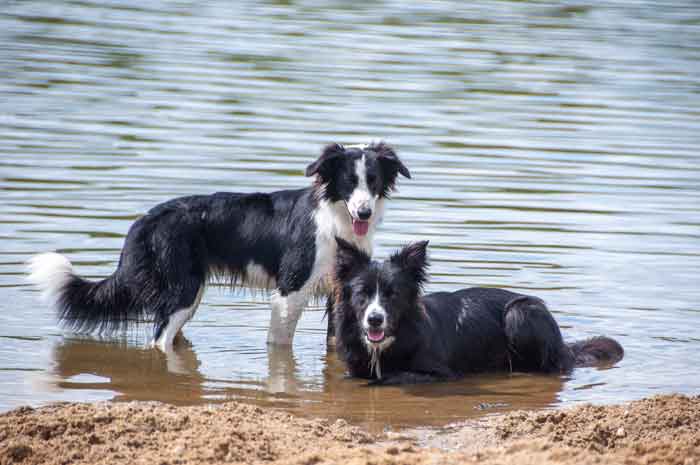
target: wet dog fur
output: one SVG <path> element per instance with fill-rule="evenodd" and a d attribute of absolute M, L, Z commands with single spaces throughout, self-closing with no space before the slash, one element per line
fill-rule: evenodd
<path fill-rule="evenodd" d="M 597 337 L 573 343 L 565 343 L 555 320 L 541 299 L 496 288 L 472 288 L 451 292 L 439 292 L 423 295 L 423 287 L 427 279 L 427 241 L 410 244 L 384 262 L 372 261 L 369 255 L 339 237 L 334 283 L 336 340 L 339 357 L 344 361 L 351 376 L 368 379 L 380 384 L 414 383 L 455 379 L 470 373 L 507 371 L 551 373 L 567 373 L 575 367 L 617 363 L 623 356 L 623 349 L 615 340 L 605 337 Z"/>
<path fill-rule="evenodd" d="M 306 167 L 306 176 L 315 178 L 312 185 L 306 188 L 265 193 L 218 193 L 177 198 L 158 205 L 136 221 L 128 231 L 117 268 L 112 275 L 99 281 L 91 281 L 77 275 L 67 258 L 54 252 L 34 256 L 29 263 L 29 279 L 43 291 L 43 296 L 56 307 L 60 321 L 71 330 L 109 332 L 124 329 L 139 321 L 154 321 L 153 346 L 169 351 L 184 324 L 194 316 L 207 283 L 222 280 L 233 286 L 271 289 L 272 314 L 268 338 L 270 344 L 290 345 L 301 313 L 310 298 L 329 294 L 336 247 L 335 236 L 341 237 L 371 255 L 374 232 L 383 217 L 384 202 L 393 190 L 399 174 L 410 179 L 410 173 L 389 145 L 378 143 L 364 146 L 344 147 L 335 143 L 325 147 L 319 158 Z"/>

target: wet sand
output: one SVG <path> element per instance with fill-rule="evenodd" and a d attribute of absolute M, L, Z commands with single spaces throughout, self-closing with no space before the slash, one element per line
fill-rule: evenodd
<path fill-rule="evenodd" d="M 306 419 L 276 410 L 237 403 L 183 407 L 151 402 L 108 402 L 92 404 L 60 404 L 34 409 L 25 407 L 0 415 L 0 464 L 109 464 L 288 463 L 311 465 L 324 463 L 373 464 L 483 463 L 488 464 L 614 464 L 700 464 L 700 396 L 690 397 L 674 395 L 655 397 L 617 406 L 591 406 L 541 411 L 518 411 L 455 424 L 440 430 L 412 430 L 374 434 L 340 420 Z"/>

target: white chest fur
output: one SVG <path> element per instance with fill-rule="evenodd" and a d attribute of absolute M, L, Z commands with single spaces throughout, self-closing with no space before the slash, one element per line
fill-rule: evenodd
<path fill-rule="evenodd" d="M 343 202 L 332 203 L 321 199 L 311 218 L 316 227 L 315 242 L 315 257 L 311 272 L 310 277 L 299 291 L 284 296 L 274 293 L 271 300 L 272 313 L 267 342 L 272 344 L 291 345 L 299 317 L 309 298 L 314 296 L 324 298 L 331 290 L 332 273 L 335 262 L 337 244 L 335 238 L 340 237 L 371 254 L 373 237 L 377 225 L 381 219 L 383 211 L 383 200 L 379 200 L 375 208 L 377 213 L 371 223 L 367 235 L 359 237 L 354 234 L 350 216 Z"/>
<path fill-rule="evenodd" d="M 375 206 L 375 214 L 366 235 L 358 236 L 354 234 L 350 216 L 343 202 L 330 202 L 326 200 L 319 201 L 319 207 L 314 213 L 313 217 L 316 227 L 316 254 L 311 276 L 315 288 L 325 295 L 330 289 L 330 283 L 335 262 L 336 249 L 337 245 L 334 237 L 339 237 L 351 243 L 371 255 L 373 248 L 373 238 L 377 225 L 381 222 L 383 214 L 383 199 L 379 199 Z"/>

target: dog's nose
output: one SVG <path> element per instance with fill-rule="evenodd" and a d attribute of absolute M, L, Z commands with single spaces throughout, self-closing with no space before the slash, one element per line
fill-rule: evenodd
<path fill-rule="evenodd" d="M 358 216 L 360 220 L 368 220 L 372 214 L 372 210 L 366 207 L 362 207 L 358 209 Z"/>
<path fill-rule="evenodd" d="M 378 313 L 372 313 L 367 318 L 368 322 L 371 327 L 379 327 L 383 324 L 384 320 L 384 316 L 382 314 Z"/>

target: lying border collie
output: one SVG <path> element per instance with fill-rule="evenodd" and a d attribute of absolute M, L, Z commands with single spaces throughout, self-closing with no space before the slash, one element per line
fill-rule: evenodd
<path fill-rule="evenodd" d="M 492 371 L 518 371 L 552 373 L 566 373 L 574 367 L 616 363 L 623 357 L 623 348 L 613 338 L 597 337 L 570 344 L 564 343 L 558 325 L 541 299 L 494 288 L 470 288 L 451 293 L 443 292 L 422 295 L 422 289 L 427 277 L 427 241 L 411 244 L 382 263 L 371 260 L 368 254 L 339 237 L 335 273 L 335 317 L 337 350 L 352 376 L 375 380 L 376 384 L 401 384 L 455 379 L 469 373 Z"/>
<path fill-rule="evenodd" d="M 271 299 L 272 314 L 268 337 L 269 343 L 289 346 L 292 342 L 297 322 L 309 298 L 329 294 L 336 248 L 335 235 L 353 243 L 367 254 L 371 254 L 374 229 L 383 216 L 384 202 L 394 188 L 399 173 L 409 179 L 410 173 L 389 145 L 380 143 L 364 146 L 345 147 L 335 144 L 325 147 L 320 157 L 306 168 L 305 176 L 315 176 L 315 183 L 308 188 L 267 193 L 221 193 L 177 198 L 156 206 L 132 225 L 127 235 L 117 269 L 112 275 L 99 282 L 90 282 L 74 274 L 71 264 L 64 256 L 54 253 L 39 254 L 30 260 L 30 280 L 39 286 L 57 308 L 60 321 L 72 330 L 109 332 L 127 327 L 133 322 L 149 317 L 155 320 L 153 345 L 165 351 L 171 350 L 174 339 L 185 323 L 193 317 L 208 280 L 225 278 L 233 285 L 274 289 Z"/>

